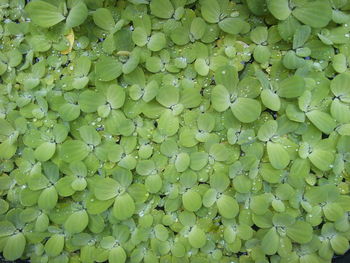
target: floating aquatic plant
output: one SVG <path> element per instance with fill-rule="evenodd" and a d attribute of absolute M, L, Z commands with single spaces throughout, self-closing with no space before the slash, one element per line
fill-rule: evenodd
<path fill-rule="evenodd" d="M 147 263 L 164 262 L 317 263 L 331 262 L 333 256 L 343 254 L 349 249 L 350 231 L 350 198 L 349 194 L 350 152 L 350 2 L 346 0 L 26 0 L 0 0 L 0 160 L 0 251 L 6 260 L 26 259 L 35 262 L 71 263 L 76 262 Z"/>

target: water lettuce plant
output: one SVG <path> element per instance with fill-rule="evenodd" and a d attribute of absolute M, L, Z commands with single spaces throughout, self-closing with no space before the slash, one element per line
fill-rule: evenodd
<path fill-rule="evenodd" d="M 8 262 L 21 259 L 36 263 L 142 262 L 149 263 L 215 263 L 330 263 L 334 255 L 342 255 L 349 249 L 350 231 L 350 69 L 350 0 L 116 0 L 0 0 L 0 253 Z"/>

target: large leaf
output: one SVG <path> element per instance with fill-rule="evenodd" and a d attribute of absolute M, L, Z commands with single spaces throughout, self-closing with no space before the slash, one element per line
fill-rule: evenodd
<path fill-rule="evenodd" d="M 221 216 L 225 218 L 230 219 L 234 218 L 238 213 L 239 211 L 239 207 L 237 201 L 232 197 L 227 195 L 223 195 L 217 200 L 217 204 L 218 210 Z"/>
<path fill-rule="evenodd" d="M 223 85 L 216 85 L 212 90 L 211 95 L 211 99 L 212 105 L 215 110 L 219 112 L 223 112 L 223 111 L 227 110 L 231 103 L 230 100 L 230 95 L 227 90 Z"/>
<path fill-rule="evenodd" d="M 128 193 L 124 193 L 123 195 L 116 197 L 113 208 L 112 212 L 114 216 L 115 217 L 119 220 L 124 220 L 129 218 L 134 214 L 135 210 L 135 202 L 132 198 Z"/>
<path fill-rule="evenodd" d="M 64 161 L 71 163 L 71 162 L 80 161 L 84 159 L 89 154 L 90 150 L 89 146 L 85 143 L 79 140 L 70 140 L 65 142 L 64 142 L 61 148 L 60 153 L 60 158 Z"/>
<path fill-rule="evenodd" d="M 3 249 L 3 256 L 4 256 L 6 260 L 14 261 L 20 258 L 22 255 L 24 251 L 26 245 L 26 241 L 25 237 L 22 233 L 18 233 L 16 234 L 11 236 L 6 240 L 5 245 Z"/>
<path fill-rule="evenodd" d="M 221 13 L 220 11 L 220 7 L 217 1 L 218 0 L 205 0 L 200 3 L 202 3 L 201 8 L 201 13 L 203 17 L 207 22 L 211 23 L 215 23 L 219 22 L 220 17 Z"/>
<path fill-rule="evenodd" d="M 193 248 L 199 248 L 203 247 L 206 243 L 206 239 L 207 239 L 204 231 L 197 226 L 194 226 L 188 235 L 188 240 L 190 244 Z"/>
<path fill-rule="evenodd" d="M 271 141 L 267 142 L 267 151 L 270 162 L 272 166 L 276 169 L 283 169 L 288 165 L 290 161 L 290 157 L 287 151 L 284 147 L 284 146 L 279 143 L 269 142 Z"/>
<path fill-rule="evenodd" d="M 110 81 L 117 78 L 118 77 L 122 74 L 122 66 L 120 62 L 116 59 L 112 57 L 110 57 L 104 56 L 98 60 L 95 66 L 95 73 L 98 80 L 103 81 Z"/>
<path fill-rule="evenodd" d="M 284 20 L 288 18 L 291 13 L 291 11 L 289 7 L 289 1 L 287 0 L 267 0 L 267 6 L 272 15 L 276 18 L 280 20 Z"/>
<path fill-rule="evenodd" d="M 50 159 L 54 155 L 56 148 L 56 143 L 44 142 L 34 151 L 34 155 L 37 160 L 43 162 L 44 162 Z"/>
<path fill-rule="evenodd" d="M 108 200 L 113 198 L 117 196 L 118 195 L 118 191 L 120 188 L 120 186 L 118 182 L 110 178 L 101 178 L 95 182 L 94 185 L 94 193 L 97 199 L 100 200 Z"/>
<path fill-rule="evenodd" d="M 277 251 L 279 247 L 279 237 L 276 231 L 275 227 L 273 227 L 265 234 L 261 242 L 261 245 L 262 249 L 266 255 L 274 255 Z"/>
<path fill-rule="evenodd" d="M 261 113 L 261 105 L 259 101 L 253 99 L 247 98 L 237 98 L 237 100 L 232 104 L 231 109 L 236 118 L 240 121 L 244 123 L 250 123 L 258 119 Z"/>
<path fill-rule="evenodd" d="M 101 28 L 107 31 L 111 31 L 114 29 L 115 23 L 112 15 L 110 11 L 111 10 L 109 10 L 105 8 L 98 8 L 93 14 L 93 19 L 96 25 Z"/>
<path fill-rule="evenodd" d="M 171 18 L 174 12 L 174 8 L 169 0 L 151 0 L 150 5 L 150 9 L 152 14 L 160 18 L 166 19 Z"/>
<path fill-rule="evenodd" d="M 46 243 L 44 248 L 46 253 L 47 254 L 51 257 L 55 257 L 59 255 L 62 251 L 64 247 L 64 235 L 60 234 L 54 234 L 54 235 L 50 237 L 48 241 Z"/>
<path fill-rule="evenodd" d="M 280 82 L 278 86 L 279 86 L 278 94 L 280 97 L 289 98 L 295 98 L 301 95 L 304 91 L 305 83 L 303 78 L 299 76 L 295 75 L 293 77 L 287 78 Z"/>
<path fill-rule="evenodd" d="M 80 210 L 82 211 L 78 211 L 71 214 L 64 223 L 64 228 L 68 233 L 73 234 L 80 233 L 87 227 L 89 220 L 87 212 L 84 210 Z"/>
<path fill-rule="evenodd" d="M 336 127 L 336 123 L 332 117 L 327 113 L 323 112 L 319 110 L 313 110 L 311 111 L 306 113 L 306 115 L 311 122 L 321 131 L 326 134 L 330 134 L 334 129 Z"/>
<path fill-rule="evenodd" d="M 309 1 L 302 5 L 295 8 L 292 13 L 298 20 L 305 24 L 315 28 L 319 28 L 327 26 L 327 25 L 330 21 L 332 17 L 332 9 L 329 2 L 327 1 Z"/>
<path fill-rule="evenodd" d="M 289 237 L 294 241 L 300 244 L 304 244 L 310 242 L 313 237 L 313 230 L 310 224 L 304 221 L 298 221 L 292 225 L 287 227 L 287 231 L 286 232 L 288 237 Z"/>
<path fill-rule="evenodd" d="M 84 2 L 82 1 L 77 1 L 71 9 L 67 17 L 66 22 L 67 26 L 70 27 L 75 27 L 81 25 L 86 19 L 88 15 L 88 10 Z"/>
<path fill-rule="evenodd" d="M 34 23 L 42 27 L 50 27 L 55 25 L 65 19 L 65 18 L 61 13 L 57 7 L 53 5 L 43 1 L 38 0 L 40 1 L 32 1 L 27 5 L 25 9 L 29 16 L 33 22 Z"/>

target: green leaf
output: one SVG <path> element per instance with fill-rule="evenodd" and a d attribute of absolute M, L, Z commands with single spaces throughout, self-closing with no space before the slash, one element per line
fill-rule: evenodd
<path fill-rule="evenodd" d="M 288 0 L 267 0 L 267 6 L 272 15 L 279 20 L 284 20 L 288 18 L 291 13 L 291 11 L 289 7 L 289 3 Z"/>
<path fill-rule="evenodd" d="M 114 247 L 109 251 L 108 262 L 113 263 L 122 263 L 126 262 L 127 256 L 124 250 L 121 246 L 116 246 L 118 247 Z"/>
<path fill-rule="evenodd" d="M 135 210 L 135 203 L 131 196 L 127 193 L 123 193 L 125 194 L 116 197 L 113 207 L 112 212 L 115 218 L 117 218 L 119 220 L 125 220 L 129 218 L 134 214 Z"/>
<path fill-rule="evenodd" d="M 31 1 L 28 5 L 27 4 L 25 9 L 29 16 L 33 22 L 34 23 L 40 26 L 45 28 L 54 26 L 66 18 L 61 14 L 61 13 L 57 7 L 53 5 L 43 1 L 38 0 L 40 1 Z"/>
<path fill-rule="evenodd" d="M 230 196 L 226 195 L 222 195 L 217 201 L 217 205 L 219 214 L 224 218 L 229 219 L 236 217 L 239 211 L 239 207 L 237 201 L 233 198 Z"/>
<path fill-rule="evenodd" d="M 159 132 L 163 135 L 170 136 L 172 136 L 176 134 L 179 128 L 179 118 L 175 116 L 169 111 L 165 111 L 161 116 L 158 122 L 158 128 Z"/>
<path fill-rule="evenodd" d="M 294 34 L 293 39 L 293 49 L 295 49 L 299 48 L 303 46 L 310 36 L 311 32 L 311 30 L 310 26 L 303 25 L 299 27 L 298 27 Z"/>
<path fill-rule="evenodd" d="M 182 200 L 184 208 L 189 211 L 194 212 L 198 210 L 201 207 L 202 203 L 202 199 L 201 197 L 196 191 L 192 190 L 187 190 L 182 196 Z"/>
<path fill-rule="evenodd" d="M 332 151 L 319 149 L 315 148 L 312 152 L 308 157 L 313 165 L 315 166 L 322 171 L 327 171 L 331 169 L 334 161 L 334 154 Z"/>
<path fill-rule="evenodd" d="M 299 76 L 295 75 L 293 76 L 285 79 L 278 84 L 279 88 L 278 90 L 278 94 L 280 97 L 287 98 L 295 98 L 300 96 L 304 91 L 305 83 L 303 78 Z"/>
<path fill-rule="evenodd" d="M 267 142 L 267 151 L 270 162 L 272 166 L 276 169 L 283 169 L 289 165 L 290 159 L 289 155 L 286 149 L 281 144 L 272 142 L 268 141 L 270 142 Z"/>
<path fill-rule="evenodd" d="M 190 163 L 190 155 L 189 157 L 188 153 L 181 153 L 177 155 L 175 162 L 175 167 L 178 172 L 184 172 L 189 167 Z"/>
<path fill-rule="evenodd" d="M 221 13 L 219 3 L 216 1 L 218 0 L 205 0 L 201 2 L 201 12 L 202 16 L 207 22 L 212 23 L 217 23 L 219 22 Z"/>
<path fill-rule="evenodd" d="M 54 208 L 56 206 L 58 199 L 58 195 L 54 185 L 43 190 L 39 197 L 38 202 L 38 207 L 41 209 L 49 210 Z"/>
<path fill-rule="evenodd" d="M 327 113 L 323 112 L 319 110 L 313 110 L 311 111 L 306 113 L 306 115 L 311 122 L 321 131 L 326 134 L 330 134 L 334 129 L 336 127 L 336 123 L 334 119 Z"/>
<path fill-rule="evenodd" d="M 121 86 L 117 85 L 112 85 L 107 89 L 106 98 L 107 102 L 109 103 L 112 109 L 118 109 L 122 107 L 125 101 L 126 96 L 125 93 L 124 89 Z"/>
<path fill-rule="evenodd" d="M 261 241 L 261 245 L 262 249 L 266 255 L 272 255 L 276 254 L 279 247 L 279 237 L 276 231 L 275 227 L 273 227 L 266 233 Z"/>
<path fill-rule="evenodd" d="M 44 248 L 47 255 L 48 255 L 51 257 L 56 257 L 63 251 L 64 245 L 64 235 L 60 234 L 54 234 L 54 235 L 50 237 L 46 243 Z"/>
<path fill-rule="evenodd" d="M 59 108 L 58 112 L 63 121 L 72 121 L 78 118 L 80 114 L 80 109 L 79 105 L 77 105 L 69 103 L 65 103 Z"/>
<path fill-rule="evenodd" d="M 26 241 L 25 237 L 23 233 L 17 233 L 17 234 L 10 236 L 7 240 L 3 249 L 3 255 L 6 260 L 7 260 L 13 261 L 18 259 L 23 256 L 22 255 L 24 251 L 26 245 Z"/>
<path fill-rule="evenodd" d="M 194 67 L 197 73 L 201 76 L 207 76 L 209 72 L 209 66 L 207 64 L 205 59 L 203 58 L 199 58 L 195 61 L 194 66 Z"/>
<path fill-rule="evenodd" d="M 269 141 L 271 137 L 273 137 L 276 133 L 278 128 L 278 124 L 277 121 L 271 120 L 270 120 L 266 122 L 259 128 L 257 136 L 258 136 L 259 140 L 264 141 Z"/>
<path fill-rule="evenodd" d="M 150 5 L 150 9 L 152 14 L 155 16 L 160 18 L 167 19 L 171 18 L 174 12 L 174 8 L 172 4 L 169 0 L 151 0 Z"/>
<path fill-rule="evenodd" d="M 44 142 L 34 151 L 34 155 L 37 160 L 43 162 L 48 161 L 54 155 L 56 148 L 56 143 Z"/>
<path fill-rule="evenodd" d="M 205 233 L 202 229 L 197 226 L 194 226 L 191 230 L 188 235 L 188 240 L 190 245 L 194 248 L 199 248 L 203 247 L 206 243 L 207 238 L 206 237 Z"/>
<path fill-rule="evenodd" d="M 67 26 L 72 28 L 80 25 L 85 21 L 88 15 L 88 10 L 84 2 L 82 1 L 78 1 L 71 9 L 67 17 L 66 22 Z"/>
<path fill-rule="evenodd" d="M 348 239 L 341 235 L 339 234 L 337 234 L 333 236 L 330 241 L 332 249 L 333 249 L 335 253 L 341 255 L 345 254 L 348 249 L 349 249 L 349 243 Z"/>
<path fill-rule="evenodd" d="M 219 22 L 218 24 L 221 30 L 229 34 L 236 35 L 238 34 L 245 28 L 246 22 L 240 18 L 225 18 L 225 19 Z"/>
<path fill-rule="evenodd" d="M 310 242 L 313 237 L 313 230 L 310 224 L 306 222 L 302 221 L 298 221 L 292 225 L 287 227 L 287 231 L 286 232 L 287 236 L 293 240 L 294 241 L 300 244 L 304 244 Z"/>
<path fill-rule="evenodd" d="M 281 101 L 278 95 L 269 89 L 263 89 L 261 93 L 261 100 L 264 106 L 274 111 L 279 111 L 281 106 Z"/>
<path fill-rule="evenodd" d="M 101 142 L 101 138 L 100 136 L 94 127 L 86 125 L 85 125 L 81 127 L 80 126 L 79 131 L 80 135 L 83 140 L 86 144 L 96 146 L 100 144 Z"/>
<path fill-rule="evenodd" d="M 15 226 L 10 222 L 8 221 L 0 221 L 0 237 L 3 237 L 12 235 L 16 230 Z"/>
<path fill-rule="evenodd" d="M 261 113 L 261 105 L 259 101 L 253 99 L 247 98 L 237 98 L 235 102 L 231 105 L 231 109 L 236 118 L 240 121 L 244 123 L 250 123 L 258 119 Z"/>
<path fill-rule="evenodd" d="M 327 26 L 327 25 L 330 21 L 332 17 L 332 9 L 329 2 L 327 1 L 314 1 L 310 2 L 306 2 L 302 5 L 295 8 L 292 13 L 298 20 L 305 24 L 315 28 L 319 28 Z"/>
<path fill-rule="evenodd" d="M 197 17 L 192 20 L 192 21 L 190 29 L 190 32 L 195 39 L 201 39 L 203 36 L 206 30 L 206 26 L 207 26 L 204 20 L 200 17 Z"/>
<path fill-rule="evenodd" d="M 342 217 L 344 213 L 344 211 L 340 205 L 336 203 L 328 203 L 323 207 L 323 211 L 324 213 L 326 218 L 331 221 L 336 221 Z"/>
<path fill-rule="evenodd" d="M 97 180 L 96 180 L 94 184 L 94 193 L 97 199 L 102 201 L 111 199 L 115 197 L 119 194 L 120 186 L 118 182 L 110 178 L 101 178 Z"/>
<path fill-rule="evenodd" d="M 161 32 L 153 33 L 149 40 L 147 46 L 148 49 L 154 52 L 160 51 L 161 50 L 166 47 L 166 39 L 165 34 Z"/>
<path fill-rule="evenodd" d="M 109 10 L 105 8 L 98 8 L 93 14 L 93 19 L 95 24 L 99 27 L 107 31 L 111 31 L 114 29 L 115 25 L 115 23 L 112 15 L 110 11 L 111 10 Z"/>
<path fill-rule="evenodd" d="M 213 158 L 217 161 L 225 161 L 228 159 L 229 155 L 229 154 L 228 150 L 224 144 L 222 144 L 216 143 L 211 146 L 209 150 L 209 156 Z"/>
<path fill-rule="evenodd" d="M 96 78 L 101 81 L 110 81 L 119 77 L 122 73 L 122 66 L 120 62 L 114 58 L 105 56 L 101 58 L 96 62 L 95 69 Z"/>
<path fill-rule="evenodd" d="M 77 161 L 80 161 L 86 158 L 90 151 L 90 149 L 87 144 L 79 140 L 70 140 L 63 143 L 59 153 L 60 158 L 64 161 L 69 163 Z"/>
<path fill-rule="evenodd" d="M 105 97 L 100 93 L 95 92 L 90 90 L 85 90 L 79 95 L 78 102 L 82 111 L 87 113 L 96 112 L 99 106 L 103 105 L 105 102 Z"/>
<path fill-rule="evenodd" d="M 64 229 L 70 234 L 75 234 L 83 232 L 86 227 L 87 227 L 89 220 L 87 212 L 84 210 L 80 210 L 82 211 L 78 211 L 71 214 L 64 223 Z"/>
<path fill-rule="evenodd" d="M 215 110 L 219 112 L 223 112 L 223 111 L 227 110 L 231 103 L 230 100 L 230 95 L 227 90 L 223 85 L 217 85 L 212 89 L 211 96 L 212 105 Z"/>

